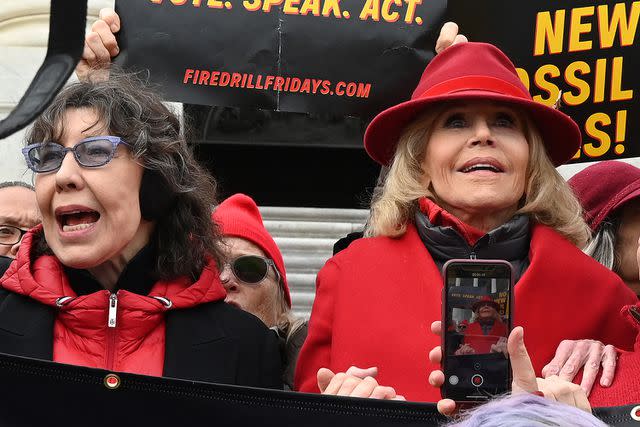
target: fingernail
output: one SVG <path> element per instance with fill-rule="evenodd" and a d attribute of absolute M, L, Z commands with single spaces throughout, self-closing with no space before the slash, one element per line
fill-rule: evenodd
<path fill-rule="evenodd" d="M 607 378 L 608 379 L 602 379 L 601 384 L 604 387 L 609 387 L 611 384 L 611 380 Z"/>

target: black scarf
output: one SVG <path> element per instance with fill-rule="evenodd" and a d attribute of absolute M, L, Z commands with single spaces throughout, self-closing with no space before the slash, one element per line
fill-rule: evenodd
<path fill-rule="evenodd" d="M 530 234 L 530 227 L 529 218 L 525 215 L 516 215 L 512 219 L 481 237 L 473 246 L 469 245 L 462 235 L 454 227 L 433 225 L 425 214 L 419 211 L 416 214 L 416 226 L 421 239 L 437 266 L 441 270 L 445 262 L 451 259 L 467 259 L 471 258 L 486 259 L 499 259 L 509 261 L 512 265 L 516 283 L 524 273 L 529 264 Z"/>

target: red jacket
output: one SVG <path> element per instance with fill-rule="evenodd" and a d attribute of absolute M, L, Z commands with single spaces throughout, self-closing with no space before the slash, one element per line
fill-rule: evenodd
<path fill-rule="evenodd" d="M 41 256 L 30 264 L 30 255 L 33 233 L 27 233 L 24 238 L 17 257 L 3 277 L 0 286 L 9 291 L 26 296 L 58 310 L 54 325 L 53 338 L 53 360 L 57 362 L 156 376 L 162 376 L 165 356 L 165 316 L 167 311 L 192 307 L 212 301 L 224 299 L 226 293 L 220 282 L 216 267 L 212 263 L 204 268 L 200 277 L 196 282 L 184 279 L 167 282 L 157 282 L 146 297 L 123 289 L 114 293 L 104 290 L 78 297 L 70 285 L 60 262 L 54 256 Z M 115 324 L 109 324 L 115 318 Z"/>
<path fill-rule="evenodd" d="M 611 386 L 606 388 L 599 385 L 599 376 L 589 397 L 589 399 L 593 407 L 614 406 L 620 406 L 640 403 L 640 334 L 637 338 L 633 352 L 622 351 L 619 355 L 614 380 Z M 627 307 L 623 310 L 623 317 L 633 326 L 636 331 L 640 331 L 640 304 Z M 629 310 L 634 310 L 636 315 L 633 315 Z"/>
<path fill-rule="evenodd" d="M 442 279 L 439 271 L 418 235 L 415 226 L 410 225 L 404 235 L 398 238 L 381 237 L 360 239 L 328 261 L 318 274 L 316 296 L 309 325 L 309 334 L 300 354 L 296 372 L 296 386 L 300 391 L 317 392 L 316 373 L 320 367 L 328 367 L 335 372 L 344 371 L 352 365 L 363 367 L 376 366 L 380 369 L 378 379 L 381 384 L 394 386 L 397 392 L 410 400 L 433 402 L 440 398 L 439 391 L 429 385 L 427 379 L 430 372 L 438 367 L 428 362 L 428 352 L 440 343 L 440 339 L 430 332 L 430 323 L 441 318 L 441 301 Z M 619 317 L 622 306 L 637 303 L 637 298 L 615 274 L 587 256 L 549 227 L 534 224 L 530 246 L 530 265 L 515 287 L 514 324 L 525 326 L 525 340 L 537 373 L 551 360 L 560 341 L 564 339 L 595 339 L 629 349 L 633 344 L 636 332 Z"/>
<path fill-rule="evenodd" d="M 496 320 L 488 334 L 483 333 L 481 325 L 477 322 L 471 322 L 464 332 L 464 338 L 463 343 L 468 345 L 474 349 L 476 354 L 485 354 L 491 352 L 491 346 L 497 343 L 500 338 L 508 336 L 507 327 L 503 322 Z"/>

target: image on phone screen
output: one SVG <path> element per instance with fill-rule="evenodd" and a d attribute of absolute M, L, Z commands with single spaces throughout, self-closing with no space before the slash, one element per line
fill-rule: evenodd
<path fill-rule="evenodd" d="M 510 388 L 510 368 L 507 351 L 507 338 L 511 329 L 511 268 L 507 263 L 470 261 L 448 264 L 445 269 L 444 314 L 444 351 L 443 365 L 445 376 L 445 389 L 443 393 L 449 398 L 460 401 L 484 401 L 495 395 L 507 392 Z"/>

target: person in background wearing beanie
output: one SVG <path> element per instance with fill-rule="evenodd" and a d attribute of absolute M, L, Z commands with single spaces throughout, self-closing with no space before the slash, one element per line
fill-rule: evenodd
<path fill-rule="evenodd" d="M 283 378 L 285 385 L 292 391 L 295 365 L 307 332 L 307 323 L 305 319 L 296 317 L 291 310 L 291 298 L 287 282 L 285 266 L 281 252 L 273 239 L 264 226 L 262 217 L 253 199 L 243 194 L 235 194 L 222 202 L 213 212 L 212 219 L 218 226 L 223 237 L 224 246 L 226 250 L 226 260 L 220 274 L 221 281 L 227 292 L 225 302 L 251 313 L 259 318 L 269 327 L 275 330 L 282 341 L 282 353 L 284 365 Z"/>
<path fill-rule="evenodd" d="M 640 169 L 627 163 L 612 160 L 608 160 L 591 165 L 579 172 L 569 179 L 569 184 L 581 205 L 584 219 L 593 233 L 591 240 L 582 250 L 618 275 L 636 295 L 640 292 L 637 257 L 640 226 Z M 567 367 L 585 365 L 581 383 L 586 392 L 590 392 L 602 366 L 599 384 L 606 387 L 612 383 L 615 374 L 618 356 L 616 348 L 596 340 L 567 340 L 562 341 L 558 347 L 555 357 L 542 370 L 542 376 L 557 375 L 570 381 L 579 373 L 578 369 L 567 369 Z"/>
<path fill-rule="evenodd" d="M 640 231 L 640 169 L 621 161 L 602 161 L 588 167 L 573 176 L 568 182 L 582 206 L 584 218 L 594 235 L 583 251 L 620 276 L 634 293 L 640 293 L 638 258 Z M 628 376 L 623 372 L 629 369 L 629 364 L 636 365 L 636 372 L 627 377 L 636 379 L 640 377 L 639 358 L 632 353 L 621 351 L 619 356 L 615 346 L 592 340 L 565 340 L 560 345 L 553 360 L 543 370 L 543 375 L 559 374 L 563 378 L 571 380 L 577 371 L 569 375 L 557 366 L 565 363 L 570 357 L 585 365 L 582 381 L 590 389 L 590 385 L 595 383 L 601 364 L 603 369 L 597 386 L 591 399 L 597 403 L 610 404 L 617 402 L 631 402 L 640 400 L 640 389 L 634 393 L 625 393 L 620 381 L 621 376 Z M 640 322 L 640 311 L 638 307 L 630 306 L 623 311 L 623 318 L 637 329 Z M 583 362 L 600 352 L 602 361 L 594 368 L 592 363 Z M 614 387 L 608 391 L 607 387 L 613 383 Z"/>
<path fill-rule="evenodd" d="M 583 207 L 584 218 L 594 235 L 583 251 L 620 276 L 625 283 L 638 295 L 640 291 L 639 271 L 636 256 L 640 234 L 640 169 L 624 162 L 610 160 L 599 162 L 586 168 L 569 179 L 569 184 Z"/>
<path fill-rule="evenodd" d="M 374 118 L 365 134 L 365 149 L 379 164 L 391 166 L 380 195 L 373 202 L 365 239 L 357 240 L 327 262 L 319 273 L 307 340 L 302 348 L 296 372 L 296 389 L 307 392 L 323 391 L 319 379 L 324 367 L 339 372 L 353 365 L 378 367 L 378 380 L 410 400 L 437 402 L 440 394 L 424 380 L 435 366 L 428 362 L 427 351 L 440 343 L 428 332 L 431 322 L 440 318 L 442 281 L 440 271 L 445 261 L 455 258 L 503 259 L 512 263 L 516 280 L 514 322 L 525 327 L 535 370 L 538 374 L 563 339 L 596 339 L 630 349 L 634 342 L 634 330 L 617 316 L 623 306 L 637 302 L 636 296 L 616 276 L 580 251 L 590 233 L 581 217 L 579 204 L 554 166 L 567 162 L 581 146 L 580 130 L 573 120 L 559 111 L 533 101 L 509 59 L 497 47 L 482 43 L 460 43 L 441 52 L 428 64 L 411 100 L 387 109 Z M 348 375 L 337 379 L 353 391 L 363 380 Z"/>

